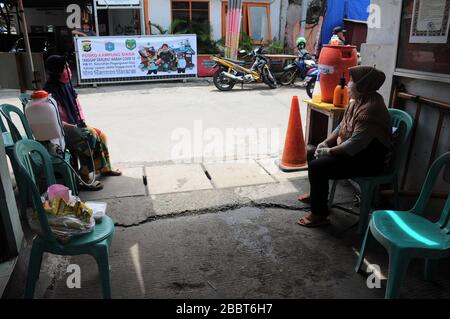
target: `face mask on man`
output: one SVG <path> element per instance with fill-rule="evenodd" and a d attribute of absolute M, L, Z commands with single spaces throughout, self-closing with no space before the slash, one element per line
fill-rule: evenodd
<path fill-rule="evenodd" d="M 67 83 L 71 80 L 72 74 L 70 69 L 71 68 L 65 67 L 64 71 L 60 74 L 60 78 L 59 79 L 61 82 L 66 84 Z"/>

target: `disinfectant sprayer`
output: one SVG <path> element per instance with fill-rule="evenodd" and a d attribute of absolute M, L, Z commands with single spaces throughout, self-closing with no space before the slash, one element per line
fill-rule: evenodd
<path fill-rule="evenodd" d="M 49 142 L 48 149 L 51 154 L 60 154 L 64 153 L 65 147 L 65 143 L 63 126 L 59 114 L 56 102 L 45 90 L 38 90 L 33 93 L 30 100 L 25 107 L 25 114 L 29 123 L 35 139 L 41 142 Z"/>
<path fill-rule="evenodd" d="M 91 182 L 85 182 L 73 168 L 70 164 L 65 161 L 63 156 L 65 151 L 65 146 L 64 130 L 56 101 L 44 90 L 38 90 L 33 93 L 30 100 L 25 107 L 25 114 L 31 128 L 33 134 L 36 140 L 46 145 L 48 150 L 51 155 L 61 158 L 62 162 L 66 164 L 75 174 L 81 183 L 87 186 L 92 186 L 95 182 L 95 172 Z M 91 156 L 92 167 L 94 167 L 94 162 L 89 144 L 86 140 Z"/>

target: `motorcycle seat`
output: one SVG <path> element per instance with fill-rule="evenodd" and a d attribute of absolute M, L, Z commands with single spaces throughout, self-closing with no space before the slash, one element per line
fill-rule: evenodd
<path fill-rule="evenodd" d="M 229 58 L 225 58 L 223 59 L 233 63 L 243 66 L 247 63 L 245 61 L 237 60 Z"/>

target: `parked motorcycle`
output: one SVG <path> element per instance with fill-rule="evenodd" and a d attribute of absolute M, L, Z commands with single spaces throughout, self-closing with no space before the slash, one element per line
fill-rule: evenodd
<path fill-rule="evenodd" d="M 319 74 L 319 70 L 318 67 L 316 67 L 308 70 L 306 76 L 304 80 L 306 84 L 306 90 L 309 97 L 312 98 L 315 85 L 317 78 Z"/>
<path fill-rule="evenodd" d="M 269 68 L 268 62 L 269 62 L 268 58 L 263 55 L 263 46 L 252 50 L 247 56 L 251 56 L 254 58 L 254 62 L 251 68 L 249 69 L 245 67 L 245 61 L 219 57 L 212 57 L 215 62 L 213 68 L 220 66 L 213 76 L 213 82 L 218 89 L 222 91 L 228 91 L 232 89 L 236 83 L 245 84 L 255 82 L 260 83 L 262 82 L 266 84 L 272 89 L 277 88 L 277 83 L 275 78 Z M 245 50 L 239 53 L 246 54 Z"/>
<path fill-rule="evenodd" d="M 304 87 L 306 87 L 308 92 L 308 87 L 313 89 L 315 84 L 310 81 L 315 81 L 318 71 L 318 67 L 313 57 L 306 53 L 301 53 L 298 57 L 295 62 L 288 65 L 284 68 L 284 71 L 280 78 L 280 83 L 285 86 L 293 84 L 297 79 L 304 81 Z M 312 90 L 311 95 L 312 97 Z"/>

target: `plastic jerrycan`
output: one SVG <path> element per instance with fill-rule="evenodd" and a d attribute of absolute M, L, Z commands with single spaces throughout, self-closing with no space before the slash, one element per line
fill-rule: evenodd
<path fill-rule="evenodd" d="M 350 77 L 348 69 L 357 65 L 357 53 L 356 46 L 330 45 L 324 45 L 320 54 L 319 59 L 320 83 L 321 87 L 321 94 L 322 102 L 331 103 L 333 102 L 333 97 L 334 91 L 340 80 L 341 75 L 344 74 L 345 80 L 348 84 Z"/>
<path fill-rule="evenodd" d="M 25 107 L 25 114 L 34 136 L 37 141 L 49 141 L 60 146 L 63 150 L 65 148 L 65 144 L 63 128 L 59 115 L 56 101 L 44 90 L 38 90 L 33 93 L 30 100 Z"/>

